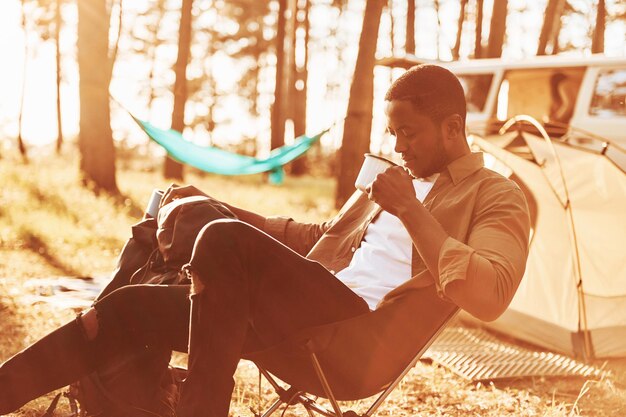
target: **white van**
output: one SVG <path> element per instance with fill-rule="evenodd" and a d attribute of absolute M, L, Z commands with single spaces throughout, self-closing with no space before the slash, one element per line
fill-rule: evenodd
<path fill-rule="evenodd" d="M 558 137 L 570 130 L 568 140 L 576 140 L 585 145 L 586 136 L 597 135 L 626 150 L 626 57 L 610 58 L 599 54 L 584 58 L 576 58 L 564 56 L 539 56 L 517 61 L 508 61 L 501 59 L 483 59 L 437 63 L 448 68 L 458 76 L 465 88 L 468 106 L 468 130 L 482 136 L 497 132 L 503 122 L 514 116 L 522 114 L 528 115 L 545 124 L 551 135 Z M 377 63 L 384 66 L 408 68 L 426 61 L 411 56 L 380 59 Z"/>

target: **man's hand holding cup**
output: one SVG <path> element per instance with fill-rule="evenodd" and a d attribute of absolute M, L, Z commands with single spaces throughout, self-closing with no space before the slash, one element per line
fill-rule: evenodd
<path fill-rule="evenodd" d="M 377 175 L 386 171 L 387 169 L 398 165 L 391 161 L 382 157 L 367 153 L 365 154 L 365 158 L 355 183 L 355 187 L 362 192 L 367 193 L 366 188 L 375 180 Z"/>
<path fill-rule="evenodd" d="M 405 211 L 418 201 L 415 197 L 415 192 L 413 187 L 411 175 L 402 167 L 384 158 L 373 155 L 366 154 L 363 165 L 355 183 L 356 188 L 367 194 L 369 199 L 379 205 L 386 211 L 398 217 Z"/>

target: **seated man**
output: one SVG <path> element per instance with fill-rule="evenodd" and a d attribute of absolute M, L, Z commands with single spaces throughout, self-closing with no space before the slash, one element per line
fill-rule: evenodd
<path fill-rule="evenodd" d="M 354 375 L 345 385 L 371 380 L 375 381 L 358 389 L 345 388 L 340 397 L 348 398 L 385 383 L 386 376 L 374 375 L 395 367 L 377 363 L 379 352 L 390 358 L 404 349 L 411 337 L 402 331 L 425 328 L 439 314 L 447 314 L 459 307 L 484 320 L 494 320 L 509 305 L 524 272 L 528 249 L 529 221 L 524 195 L 514 183 L 483 167 L 482 155 L 471 152 L 465 138 L 466 103 L 460 82 L 450 71 L 434 65 L 421 65 L 403 73 L 386 94 L 388 129 L 396 138 L 395 150 L 402 155 L 404 167 L 393 167 L 376 177 L 365 193 L 357 192 L 331 221 L 321 224 L 304 224 L 282 218 L 267 218 L 229 205 L 240 220 L 217 220 L 206 225 L 197 237 L 187 270 L 193 281 L 191 292 L 187 286 L 128 286 L 112 292 L 76 321 L 65 325 L 0 366 L 0 414 L 14 410 L 32 398 L 69 383 L 94 370 L 98 365 L 116 360 L 120 352 L 162 349 L 186 350 L 189 339 L 189 374 L 183 385 L 176 415 L 227 417 L 233 385 L 232 377 L 239 359 L 277 345 L 307 329 L 344 321 L 359 323 L 358 332 L 331 348 L 324 360 Z M 193 187 L 174 188 L 163 200 L 202 193 Z M 277 361 L 265 365 L 271 371 L 289 374 Z"/>

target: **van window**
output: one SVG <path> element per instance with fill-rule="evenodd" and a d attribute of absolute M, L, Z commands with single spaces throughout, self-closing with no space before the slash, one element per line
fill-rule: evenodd
<path fill-rule="evenodd" d="M 554 122 L 560 124 L 567 124 L 572 117 L 577 95 L 581 85 L 585 69 L 584 67 L 566 68 L 513 69 L 506 71 L 499 91 L 497 104 L 493 114 L 500 120 L 507 119 L 517 115 L 524 114 L 543 122 Z"/>
<path fill-rule="evenodd" d="M 594 93 L 589 111 L 590 115 L 601 117 L 605 117 L 626 116 L 626 68 L 603 70 L 599 73 L 594 90 Z"/>
<path fill-rule="evenodd" d="M 467 105 L 467 111 L 471 113 L 480 113 L 484 111 L 484 109 L 489 91 L 493 78 L 493 74 L 457 74 L 458 77 L 462 85 L 465 92 Z"/>

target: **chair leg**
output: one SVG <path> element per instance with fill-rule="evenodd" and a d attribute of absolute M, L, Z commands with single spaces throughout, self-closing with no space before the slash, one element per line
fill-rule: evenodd
<path fill-rule="evenodd" d="M 301 396 L 300 402 L 305 408 L 310 416 L 314 416 L 313 412 L 325 417 L 337 417 L 336 413 L 325 408 L 321 406 L 315 401 L 311 399 Z M 345 416 L 345 412 L 343 415 Z"/>
<path fill-rule="evenodd" d="M 268 417 L 274 413 L 284 402 L 279 398 L 267 409 L 268 410 L 264 413 L 263 413 L 261 417 Z"/>
<path fill-rule="evenodd" d="M 282 404 L 286 404 L 286 402 L 295 400 L 305 408 L 309 417 L 315 417 L 314 412 L 325 417 L 336 417 L 338 416 L 334 413 L 317 404 L 315 400 L 306 396 L 292 388 L 286 389 L 282 387 L 270 373 L 263 368 L 257 365 L 258 368 L 261 373 L 272 386 L 279 397 L 265 413 L 260 416 L 263 417 L 268 417 L 276 411 Z M 292 392 L 297 393 L 294 397 Z"/>
<path fill-rule="evenodd" d="M 272 375 L 263 368 L 257 365 L 257 367 L 261 373 L 272 386 L 273 387 L 275 391 L 279 392 L 284 389 L 276 381 Z"/>
<path fill-rule="evenodd" d="M 336 414 L 331 411 L 327 410 L 319 405 L 314 400 L 303 395 L 301 393 L 295 398 L 298 403 L 304 407 L 309 417 L 315 417 L 314 412 L 325 417 L 336 417 Z M 282 398 L 278 398 L 260 417 L 268 417 L 278 410 L 281 405 L 286 403 Z"/>
<path fill-rule="evenodd" d="M 322 386 L 330 402 L 337 417 L 343 417 L 343 414 L 328 382 L 315 353 L 311 353 L 310 356 L 312 362 L 315 370 Z"/>
<path fill-rule="evenodd" d="M 384 390 L 367 411 L 364 415 L 360 415 L 353 411 L 342 412 L 315 353 L 311 353 L 310 357 L 312 364 L 324 391 L 331 404 L 333 411 L 328 410 L 317 403 L 316 401 L 301 394 L 296 397 L 297 401 L 305 408 L 310 417 L 315 417 L 314 412 L 325 417 L 371 417 L 377 410 L 391 392 L 392 392 L 402 379 L 416 363 L 419 359 L 419 355 L 406 367 L 403 373 Z M 282 396 L 260 417 L 268 417 L 276 411 L 281 405 L 287 402 L 282 398 L 289 391 L 282 388 L 269 372 L 257 365 L 261 373 L 273 387 L 276 392 Z"/>

